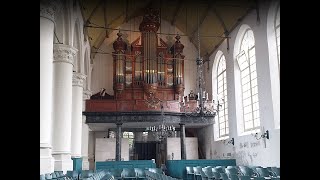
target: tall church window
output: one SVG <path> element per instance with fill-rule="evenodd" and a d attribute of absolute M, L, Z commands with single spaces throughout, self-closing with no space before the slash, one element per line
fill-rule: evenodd
<path fill-rule="evenodd" d="M 219 137 L 221 137 L 228 136 L 229 132 L 228 113 L 228 109 L 227 90 L 227 84 L 226 71 L 226 67 L 225 56 L 222 54 L 220 55 L 217 71 L 217 90 L 219 98 L 223 98 L 224 99 L 224 103 L 222 103 L 222 106 L 218 114 L 219 135 Z"/>
<path fill-rule="evenodd" d="M 237 60 L 240 70 L 242 93 L 243 117 L 244 131 L 248 131 L 256 129 L 260 126 L 260 117 L 259 106 L 258 89 L 257 76 L 256 67 L 255 44 L 254 35 L 252 29 L 247 29 L 242 38 L 240 45 L 240 52 L 237 56 Z"/>

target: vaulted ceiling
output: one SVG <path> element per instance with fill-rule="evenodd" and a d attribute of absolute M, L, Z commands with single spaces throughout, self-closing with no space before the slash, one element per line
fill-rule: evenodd
<path fill-rule="evenodd" d="M 146 8 L 155 8 L 161 11 L 160 17 L 180 29 L 191 41 L 197 48 L 197 31 L 199 30 L 201 46 L 201 56 L 207 54 L 211 55 L 218 46 L 249 12 L 257 7 L 257 1 L 247 0 L 197 0 L 193 1 L 179 0 L 173 0 L 169 1 L 163 0 L 79 0 L 85 24 L 85 30 L 88 35 L 91 47 L 98 48 L 100 47 L 103 42 L 114 29 L 127 22 L 134 17 L 143 16 Z"/>

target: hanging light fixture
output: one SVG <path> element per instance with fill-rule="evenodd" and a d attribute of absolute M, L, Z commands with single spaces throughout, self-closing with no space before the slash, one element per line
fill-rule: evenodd
<path fill-rule="evenodd" d="M 222 107 L 223 99 L 218 99 L 218 103 L 215 103 L 214 97 L 212 94 L 212 98 L 213 99 L 209 100 L 209 94 L 205 89 L 205 83 L 203 73 L 203 60 L 200 56 L 200 38 L 199 31 L 200 33 L 199 22 L 199 10 L 198 8 L 197 15 L 197 19 L 198 17 L 197 23 L 198 29 L 197 33 L 198 47 L 198 56 L 196 60 L 197 68 L 197 94 L 194 94 L 192 90 L 189 95 L 186 97 L 182 97 L 182 99 L 179 95 L 179 103 L 182 110 L 186 116 L 202 116 L 200 117 L 208 116 L 213 117 L 219 112 L 219 108 Z"/>
<path fill-rule="evenodd" d="M 156 126 L 150 126 L 146 128 L 146 131 L 151 132 L 155 135 L 157 140 L 162 141 L 164 140 L 168 137 L 172 135 L 175 131 L 175 127 L 172 125 L 166 125 L 165 122 L 165 118 L 163 109 L 164 109 L 162 102 L 160 101 L 161 114 L 162 122 L 160 125 Z"/>

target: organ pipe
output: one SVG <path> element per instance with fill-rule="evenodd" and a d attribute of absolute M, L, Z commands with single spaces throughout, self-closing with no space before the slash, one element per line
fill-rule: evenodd
<path fill-rule="evenodd" d="M 113 57 L 114 55 L 115 65 L 115 76 L 114 89 L 119 92 L 121 93 L 122 90 L 124 90 L 125 71 L 125 62 L 126 58 L 125 55 L 127 49 L 127 45 L 123 40 L 121 36 L 122 36 L 122 33 L 118 32 L 120 33 L 117 33 L 118 37 L 116 41 L 113 43 L 113 47 L 115 51 Z"/>

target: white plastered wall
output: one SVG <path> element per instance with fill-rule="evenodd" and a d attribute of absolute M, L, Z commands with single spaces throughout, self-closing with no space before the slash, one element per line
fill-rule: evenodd
<path fill-rule="evenodd" d="M 181 143 L 180 138 L 167 138 L 167 160 L 181 160 Z M 185 138 L 186 150 L 186 159 L 190 159 L 188 160 L 194 159 L 198 159 L 198 138 L 194 137 L 187 137 Z M 172 156 L 173 154 L 173 158 Z"/>

